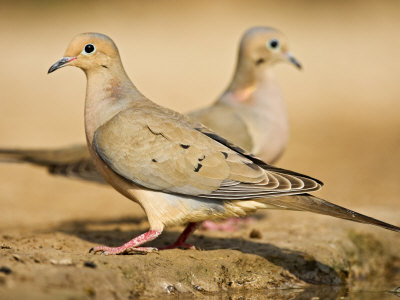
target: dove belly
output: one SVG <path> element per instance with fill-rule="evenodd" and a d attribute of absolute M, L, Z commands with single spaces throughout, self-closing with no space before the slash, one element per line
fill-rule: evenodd
<path fill-rule="evenodd" d="M 240 201 L 227 201 L 216 199 L 208 199 L 192 197 L 188 197 L 147 190 L 139 190 L 135 189 L 131 192 L 137 200 L 138 198 L 141 205 L 147 214 L 150 225 L 152 229 L 161 229 L 165 226 L 180 225 L 192 222 L 201 222 L 207 220 L 226 219 L 224 218 L 243 216 L 258 209 L 267 208 L 278 208 L 274 206 L 254 200 Z"/>
<path fill-rule="evenodd" d="M 270 164 L 277 160 L 284 150 L 287 144 L 289 136 L 289 128 L 288 121 L 285 114 L 277 109 L 260 109 L 256 110 L 253 108 L 250 108 L 241 110 L 241 117 L 247 125 L 248 129 L 253 141 L 254 141 L 252 149 L 249 151 L 258 156 L 264 161 Z"/>

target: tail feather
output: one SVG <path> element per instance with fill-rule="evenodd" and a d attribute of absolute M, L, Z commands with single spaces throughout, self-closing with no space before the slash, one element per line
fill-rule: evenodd
<path fill-rule="evenodd" d="M 46 168 L 51 174 L 67 177 L 71 177 L 105 184 L 106 183 L 97 171 L 92 161 L 86 145 L 77 145 L 58 149 L 0 149 L 0 162 L 17 163 L 28 163 Z"/>
<path fill-rule="evenodd" d="M 90 158 L 90 155 L 87 149 L 86 145 L 75 145 L 73 146 L 57 149 L 0 149 L 0 162 L 26 162 L 31 163 L 37 165 L 46 166 L 54 164 L 58 164 L 74 162 Z"/>
<path fill-rule="evenodd" d="M 362 214 L 356 212 L 351 210 L 329 202 L 320 198 L 313 196 L 309 194 L 302 194 L 298 195 L 290 196 L 279 198 L 269 198 L 263 199 L 263 202 L 283 208 L 292 210 L 305 211 L 326 215 L 361 223 L 369 224 L 385 228 L 386 229 L 398 232 L 400 232 L 400 227 L 395 226 L 387 223 Z"/>

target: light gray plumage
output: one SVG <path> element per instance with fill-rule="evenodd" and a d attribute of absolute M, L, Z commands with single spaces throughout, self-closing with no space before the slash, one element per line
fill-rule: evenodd
<path fill-rule="evenodd" d="M 120 247 L 97 246 L 93 251 L 109 254 L 119 254 L 131 250 L 145 252 L 153 250 L 140 245 L 155 238 L 164 230 L 164 226 L 200 222 L 206 220 L 236 216 L 242 216 L 261 208 L 276 208 L 309 211 L 333 216 L 359 222 L 372 224 L 396 231 L 400 228 L 338 206 L 306 193 L 319 189 L 323 185 L 320 181 L 311 177 L 291 171 L 277 168 L 267 164 L 226 140 L 197 121 L 154 103 L 141 94 L 129 79 L 124 70 L 115 44 L 108 36 L 95 33 L 85 33 L 75 37 L 68 46 L 65 56 L 50 68 L 49 73 L 66 65 L 79 67 L 85 72 L 88 81 L 85 105 L 85 128 L 89 151 L 97 169 L 107 182 L 122 194 L 141 205 L 147 215 L 151 229 Z"/>

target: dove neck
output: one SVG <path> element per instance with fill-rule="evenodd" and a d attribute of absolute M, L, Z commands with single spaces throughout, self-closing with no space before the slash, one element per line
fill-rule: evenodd
<path fill-rule="evenodd" d="M 114 64 L 114 66 L 107 68 L 99 68 L 94 70 L 86 71 L 87 81 L 85 108 L 85 128 L 88 141 L 91 145 L 95 130 L 108 121 L 117 114 L 128 107 L 131 106 L 135 99 L 142 97 L 142 95 L 133 84 L 128 77 L 122 66 L 118 66 L 118 64 Z"/>
<path fill-rule="evenodd" d="M 246 59 L 239 59 L 235 71 L 233 78 L 229 87 L 230 90 L 240 88 L 245 88 L 256 84 L 256 76 L 253 64 L 248 60 Z"/>
<path fill-rule="evenodd" d="M 233 79 L 221 98 L 220 101 L 225 102 L 254 104 L 257 100 L 254 94 L 261 89 L 268 89 L 276 85 L 270 66 L 255 66 L 255 63 L 249 59 L 240 59 L 238 62 Z M 264 98 L 262 102 L 266 102 Z"/>

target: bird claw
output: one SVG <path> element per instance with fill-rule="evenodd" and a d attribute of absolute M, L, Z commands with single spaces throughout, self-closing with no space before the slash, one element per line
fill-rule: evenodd
<path fill-rule="evenodd" d="M 94 254 L 95 255 L 100 252 L 100 255 L 109 255 L 110 253 L 104 249 L 99 249 L 102 248 L 106 248 L 108 247 L 98 246 L 96 247 L 92 247 L 89 251 L 90 254 Z"/>

